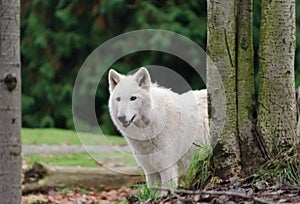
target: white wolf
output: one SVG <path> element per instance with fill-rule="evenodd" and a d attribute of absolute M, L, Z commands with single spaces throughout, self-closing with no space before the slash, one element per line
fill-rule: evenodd
<path fill-rule="evenodd" d="M 133 75 L 125 76 L 120 74 L 113 70 L 109 71 L 109 89 L 110 93 L 109 108 L 111 117 L 118 130 L 123 134 L 129 145 L 138 164 L 141 166 L 145 173 L 148 186 L 150 187 L 156 182 L 160 182 L 166 187 L 173 187 L 170 185 L 177 185 L 177 179 L 187 168 L 190 163 L 196 147 L 193 143 L 200 144 L 208 144 L 208 139 L 207 135 L 208 129 L 207 98 L 207 90 L 195 91 L 190 91 L 180 95 L 174 92 L 169 89 L 163 88 L 151 83 L 150 75 L 147 69 L 142 67 Z"/>

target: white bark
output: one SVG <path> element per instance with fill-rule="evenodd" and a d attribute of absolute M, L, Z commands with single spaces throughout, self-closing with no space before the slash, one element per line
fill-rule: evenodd
<path fill-rule="evenodd" d="M 21 90 L 20 69 L 20 48 L 19 44 L 20 34 L 19 30 L 20 24 L 20 0 L 0 0 L 0 38 L 1 36 L 0 45 L 0 193 L 1 203 L 6 204 L 14 204 L 21 203 L 21 149 L 20 134 L 21 122 L 20 99 Z"/>

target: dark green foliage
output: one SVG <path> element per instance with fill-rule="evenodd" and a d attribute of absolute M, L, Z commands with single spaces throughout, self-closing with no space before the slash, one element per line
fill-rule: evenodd
<path fill-rule="evenodd" d="M 96 16 L 91 12 L 84 12 L 86 11 L 97 10 L 93 12 L 97 14 L 99 8 L 94 5 L 87 5 L 78 1 L 36 1 L 22 1 L 22 37 L 21 41 L 22 61 L 23 67 L 22 71 L 23 87 L 23 100 L 22 104 L 23 112 L 23 125 L 33 127 L 72 127 L 71 98 L 73 84 L 78 68 L 94 47 L 94 43 L 86 39 L 90 39 L 94 36 L 87 36 L 87 35 L 95 23 Z"/>
<path fill-rule="evenodd" d="M 87 2 L 83 0 L 55 0 L 51 1 L 37 0 L 22 0 L 22 23 L 21 27 L 22 37 L 21 41 L 23 92 L 22 104 L 23 112 L 23 127 L 50 127 L 73 128 L 72 112 L 71 111 L 73 86 L 78 70 L 90 53 L 106 40 L 128 31 L 146 28 L 157 28 L 174 31 L 190 38 L 205 48 L 206 36 L 206 0 L 178 1 L 145 1 L 125 0 L 91 1 Z M 133 69 L 144 65 L 157 64 L 169 67 L 182 74 L 189 82 L 193 81 L 193 88 L 202 88 L 204 85 L 199 85 L 196 79 L 191 80 L 195 72 L 184 62 L 171 55 L 147 51 L 129 55 L 116 62 L 113 67 L 121 72 L 126 73 Z M 96 110 L 101 128 L 105 133 L 116 133 L 109 117 L 107 105 L 108 93 L 106 77 L 99 82 L 96 98 Z M 99 81 L 89 81 L 86 85 L 97 83 Z"/>
<path fill-rule="evenodd" d="M 73 128 L 72 112 L 71 111 L 73 86 L 78 70 L 90 53 L 102 43 L 115 36 L 133 30 L 150 28 L 155 29 L 163 29 L 173 31 L 183 35 L 198 43 L 204 50 L 206 45 L 206 23 L 207 19 L 206 10 L 206 0 L 192 0 L 188 1 L 178 0 L 163 1 L 153 0 L 104 0 L 100 1 L 68 0 L 54 0 L 50 1 L 40 0 L 22 0 L 21 21 L 21 41 L 23 93 L 22 97 L 23 127 L 50 127 Z M 140 66 L 155 64 L 168 67 L 176 71 L 188 81 L 193 88 L 203 88 L 204 86 L 191 67 L 181 60 L 171 55 L 152 51 L 146 51 L 128 55 L 115 63 L 113 67 L 124 74 Z M 108 95 L 106 75 L 99 83 L 96 98 L 96 110 L 100 126 L 105 133 L 116 133 L 109 118 L 107 105 Z M 254 2 L 254 37 L 255 51 L 258 47 L 260 0 Z M 297 51 L 296 68 L 300 63 L 300 55 Z M 297 48 L 300 44 L 298 31 L 297 32 Z M 299 20 L 300 12 L 297 12 L 297 20 Z M 296 70 L 296 79 L 300 72 Z M 92 84 L 99 82 L 88 81 Z M 296 8 L 300 8 L 298 3 Z"/>

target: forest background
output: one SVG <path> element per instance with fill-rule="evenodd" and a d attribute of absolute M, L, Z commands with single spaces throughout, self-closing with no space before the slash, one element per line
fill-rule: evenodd
<path fill-rule="evenodd" d="M 102 43 L 120 34 L 139 29 L 162 29 L 172 31 L 187 37 L 195 42 L 205 50 L 206 46 L 207 22 L 206 0 L 170 0 L 166 1 L 152 0 L 69 0 L 54 0 L 50 1 L 40 0 L 21 0 L 21 46 L 22 76 L 22 121 L 23 127 L 40 128 L 52 127 L 70 129 L 74 129 L 72 110 L 72 95 L 74 82 L 79 69 L 90 53 Z M 170 68 L 183 76 L 193 89 L 200 89 L 206 87 L 201 79 L 191 67 L 184 61 L 172 55 L 154 51 L 144 51 L 128 55 L 117 61 L 111 68 L 117 69 L 119 72 L 126 73 L 138 67 L 156 64 Z M 97 119 L 102 131 L 107 134 L 118 134 L 109 117 L 107 103 L 108 97 L 107 76 L 100 81 L 86 80 L 86 87 L 95 83 L 99 84 L 95 99 Z M 257 55 L 259 39 L 260 17 L 260 10 L 261 0 L 254 0 L 253 13 L 253 25 L 255 60 L 255 81 L 257 81 L 258 66 Z M 300 19 L 300 5 L 296 0 L 297 45 L 295 68 L 295 84 L 297 88 L 300 84 L 300 27 L 298 23 Z M 84 117 L 81 121 L 87 121 Z M 95 126 L 98 124 L 86 124 Z"/>

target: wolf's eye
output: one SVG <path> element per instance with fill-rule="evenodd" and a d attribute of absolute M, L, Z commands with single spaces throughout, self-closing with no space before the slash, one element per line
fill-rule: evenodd
<path fill-rule="evenodd" d="M 129 99 L 132 101 L 136 100 L 138 98 L 135 96 L 133 96 Z"/>
<path fill-rule="evenodd" d="M 122 98 L 118 97 L 117 96 L 116 101 L 120 101 L 121 99 Z"/>

